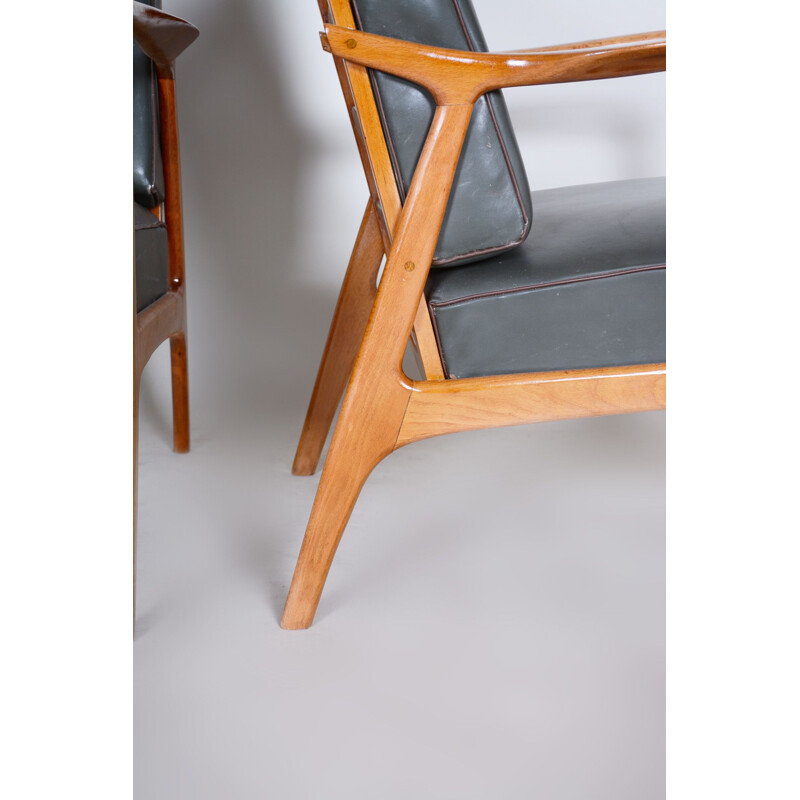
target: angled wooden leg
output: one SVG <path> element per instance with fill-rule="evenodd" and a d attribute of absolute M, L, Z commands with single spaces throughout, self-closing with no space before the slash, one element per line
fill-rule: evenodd
<path fill-rule="evenodd" d="M 366 327 L 341 410 L 289 592 L 281 624 L 286 629 L 307 628 L 312 623 L 327 574 L 345 526 L 363 484 L 375 464 L 395 449 L 412 392 L 412 384 L 402 373 L 401 362 L 419 305 L 444 213 L 459 154 L 472 111 L 472 105 L 437 107 L 397 229 L 382 279 Z"/>
<path fill-rule="evenodd" d="M 170 338 L 173 414 L 173 445 L 175 452 L 184 453 L 189 450 L 190 440 L 189 410 L 188 401 L 188 377 L 186 339 L 185 332 L 182 331 Z"/>
<path fill-rule="evenodd" d="M 367 205 L 339 296 L 297 450 L 292 470 L 295 475 L 311 475 L 316 469 L 337 406 L 347 384 L 367 323 L 377 290 L 376 285 L 377 273 L 384 254 L 383 244 L 376 211 L 371 199 Z"/>
<path fill-rule="evenodd" d="M 399 376 L 378 377 L 374 371 L 367 368 L 354 375 L 340 414 L 320 482 L 280 625 L 286 629 L 308 628 L 312 623 L 328 572 L 343 532 L 364 482 L 374 467 L 394 449 L 411 390 L 401 383 Z"/>

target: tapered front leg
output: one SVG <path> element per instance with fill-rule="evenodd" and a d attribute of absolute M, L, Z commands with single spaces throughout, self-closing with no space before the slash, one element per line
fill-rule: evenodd
<path fill-rule="evenodd" d="M 298 446 L 292 470 L 295 475 L 311 475 L 315 471 L 337 407 L 348 381 L 367 323 L 377 289 L 376 285 L 377 275 L 384 253 L 383 243 L 374 205 L 370 199 L 365 212 L 340 293 Z"/>
<path fill-rule="evenodd" d="M 387 455 L 393 451 L 410 394 L 410 389 L 402 385 L 399 379 L 375 380 L 371 375 L 362 375 L 363 382 L 355 376 L 344 402 L 325 464 L 287 600 L 281 624 L 284 629 L 308 628 L 312 623 L 328 572 L 343 532 L 362 487 L 373 468 Z M 371 385 L 364 394 L 352 385 L 362 383 Z"/>
<path fill-rule="evenodd" d="M 377 295 L 363 336 L 337 424 L 293 578 L 281 625 L 287 629 L 307 628 L 312 623 L 327 574 L 345 526 L 363 484 L 376 463 L 394 450 L 413 388 L 402 373 L 401 362 L 419 304 L 437 240 L 459 154 L 472 111 L 472 105 L 437 108 L 400 220 Z"/>
<path fill-rule="evenodd" d="M 186 333 L 182 332 L 170 338 L 173 416 L 173 445 L 175 452 L 184 453 L 189 450 L 190 442 L 190 432 L 188 394 L 188 372 L 186 342 Z"/>

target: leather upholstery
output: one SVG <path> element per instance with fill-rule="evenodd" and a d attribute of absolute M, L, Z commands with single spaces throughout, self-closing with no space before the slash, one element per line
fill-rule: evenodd
<path fill-rule="evenodd" d="M 501 92 L 494 92 L 481 98 L 476 104 L 460 160 L 433 263 L 434 267 L 467 263 L 516 246 L 525 239 L 530 229 L 531 211 L 527 178 Z M 412 3 L 393 0 L 351 0 L 358 27 L 368 32 L 426 44 L 465 50 L 487 51 L 487 47 L 470 0 L 416 0 Z M 428 92 L 416 85 L 391 75 L 372 71 L 373 86 L 401 196 L 405 198 L 434 113 L 435 104 Z"/>
<path fill-rule="evenodd" d="M 527 241 L 515 250 L 467 266 L 431 272 L 425 291 L 446 373 L 453 378 L 660 362 L 665 361 L 665 179 L 656 178 L 577 186 L 534 192 L 532 196 L 533 226 Z"/>
<path fill-rule="evenodd" d="M 155 68 L 152 62 L 134 41 L 133 46 L 133 170 L 134 200 L 148 208 L 153 208 L 162 202 L 164 197 L 164 178 L 161 151 L 159 142 L 157 85 Z M 141 0 L 147 5 L 160 8 L 162 0 Z"/>
<path fill-rule="evenodd" d="M 146 208 L 134 202 L 135 259 L 137 314 L 167 292 L 168 288 L 168 255 L 167 232 L 165 224 Z"/>

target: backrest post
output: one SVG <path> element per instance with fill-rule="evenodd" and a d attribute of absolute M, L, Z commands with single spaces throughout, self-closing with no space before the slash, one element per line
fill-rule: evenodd
<path fill-rule="evenodd" d="M 334 58 L 335 64 L 367 180 L 381 226 L 385 250 L 389 252 L 394 231 L 402 206 L 389 153 L 386 144 L 367 68 L 345 62 L 341 59 Z M 322 8 L 328 5 L 327 22 L 347 28 L 357 29 L 348 0 L 319 0 L 323 21 L 327 20 Z"/>
<path fill-rule="evenodd" d="M 387 147 L 373 92 L 372 83 L 366 68 L 334 58 L 336 68 L 369 188 L 378 216 L 385 253 L 389 253 L 402 206 L 394 170 Z M 439 380 L 445 378 L 429 313 L 423 295 L 415 321 L 412 344 L 421 362 L 427 380 Z M 356 27 L 349 0 L 318 0 L 322 21 L 352 29 Z"/>
<path fill-rule="evenodd" d="M 158 67 L 158 82 L 160 133 L 165 179 L 165 195 L 163 207 L 163 214 L 167 229 L 168 249 L 168 291 L 184 293 L 185 266 L 180 161 L 174 79 L 174 63 L 167 68 Z"/>

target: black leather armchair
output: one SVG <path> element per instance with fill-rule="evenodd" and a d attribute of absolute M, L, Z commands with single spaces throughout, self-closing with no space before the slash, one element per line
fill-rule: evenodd
<path fill-rule="evenodd" d="M 666 36 L 658 32 L 506 53 L 489 54 L 470 0 L 318 0 L 326 30 L 321 35 L 323 48 L 333 54 L 371 194 L 341 291 L 295 459 L 295 474 L 314 472 L 341 394 L 343 401 L 283 615 L 282 626 L 299 629 L 311 625 L 332 558 L 358 495 L 373 466 L 396 449 L 419 439 L 468 429 L 657 409 L 665 407 L 665 211 L 663 178 L 634 180 L 531 192 L 500 88 L 645 74 L 665 69 Z M 403 373 L 402 358 L 410 336 L 426 378 L 416 382 Z M 384 255 L 387 259 L 377 291 L 375 279 Z"/>
<path fill-rule="evenodd" d="M 195 27 L 160 10 L 160 0 L 133 3 L 134 48 L 133 59 L 133 170 L 135 275 L 134 374 L 136 396 L 142 370 L 158 345 L 169 338 L 172 357 L 174 448 L 181 453 L 189 449 L 189 436 L 184 255 L 179 151 L 174 83 L 174 59 L 200 34 Z"/>
<path fill-rule="evenodd" d="M 152 353 L 166 339 L 170 339 L 173 407 L 173 445 L 176 453 L 189 450 L 189 426 L 184 255 L 179 153 L 174 81 L 174 60 L 200 33 L 188 22 L 160 11 L 160 0 L 143 2 L 133 2 L 133 162 L 134 280 L 134 542 L 135 537 L 136 481 L 136 448 L 138 440 L 138 399 L 141 374 Z"/>

